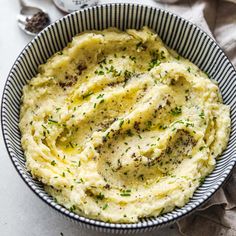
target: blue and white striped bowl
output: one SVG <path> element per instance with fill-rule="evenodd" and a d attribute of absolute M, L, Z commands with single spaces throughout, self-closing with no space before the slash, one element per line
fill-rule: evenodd
<path fill-rule="evenodd" d="M 195 25 L 169 12 L 159 9 L 142 5 L 128 4 L 108 4 L 86 9 L 73 13 L 64 17 L 48 27 L 33 39 L 23 50 L 15 62 L 8 76 L 2 99 L 2 108 L 1 112 L 2 120 L 2 129 L 5 142 L 9 155 L 18 172 L 28 186 L 45 202 L 50 206 L 59 212 L 82 225 L 102 231 L 120 233 L 133 232 L 142 232 L 170 224 L 187 215 L 209 199 L 223 183 L 229 175 L 235 164 L 236 160 L 236 72 L 233 66 L 220 48 L 213 39 Z M 230 105 L 231 109 L 232 129 L 227 149 L 217 162 L 215 169 L 206 179 L 203 185 L 199 187 L 190 201 L 183 207 L 172 211 L 161 216 L 144 219 L 137 223 L 127 224 L 121 224 L 107 223 L 82 217 L 71 212 L 55 202 L 44 190 L 42 184 L 32 178 L 31 174 L 26 169 L 24 154 L 21 145 L 21 135 L 18 127 L 20 104 L 22 92 L 22 87 L 33 77 L 37 74 L 38 66 L 43 63 L 52 55 L 67 45 L 71 40 L 73 36 L 83 31 L 88 30 L 96 29 L 100 30 L 109 27 L 117 27 L 123 30 L 130 28 L 139 29 L 145 25 L 156 31 L 168 46 L 178 51 L 179 54 L 196 64 L 212 78 L 218 82 L 223 97 L 224 103 Z"/>

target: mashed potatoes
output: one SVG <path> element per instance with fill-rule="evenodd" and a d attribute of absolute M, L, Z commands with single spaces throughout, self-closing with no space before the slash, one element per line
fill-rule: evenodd
<path fill-rule="evenodd" d="M 139 31 L 129 30 L 122 32 L 115 29 L 87 32 L 76 36 L 63 51 L 55 54 L 43 65 L 39 66 L 39 74 L 24 87 L 20 119 L 20 127 L 22 134 L 22 145 L 25 152 L 28 168 L 33 176 L 44 183 L 46 191 L 67 208 L 81 215 L 100 220 L 114 222 L 137 222 L 139 218 L 158 215 L 184 205 L 204 179 L 214 168 L 216 160 L 226 146 L 229 137 L 230 123 L 229 106 L 223 105 L 217 85 L 213 82 L 193 64 L 179 56 L 163 44 L 159 37 L 147 28 Z"/>

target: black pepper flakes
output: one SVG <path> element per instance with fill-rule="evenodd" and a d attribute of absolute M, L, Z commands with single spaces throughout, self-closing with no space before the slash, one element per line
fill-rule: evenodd
<path fill-rule="evenodd" d="M 79 76 L 80 75 L 81 75 L 84 69 L 85 71 L 87 68 L 87 66 L 86 65 L 82 63 L 83 64 L 79 64 L 77 67 Z"/>
<path fill-rule="evenodd" d="M 44 29 L 46 26 L 50 24 L 50 20 L 48 14 L 43 12 L 44 11 L 39 11 L 30 18 L 27 17 L 26 19 L 26 23 L 25 28 L 28 32 L 29 31 L 33 33 L 37 33 Z"/>

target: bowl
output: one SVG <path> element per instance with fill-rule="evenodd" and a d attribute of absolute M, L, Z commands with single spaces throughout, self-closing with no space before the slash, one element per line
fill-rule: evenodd
<path fill-rule="evenodd" d="M 172 13 L 156 8 L 142 5 L 130 4 L 107 4 L 85 9 L 75 12 L 64 17 L 49 26 L 40 33 L 25 47 L 16 60 L 8 76 L 3 93 L 1 114 L 2 122 L 2 130 L 5 143 L 9 156 L 21 177 L 35 194 L 52 208 L 83 226 L 105 232 L 126 233 L 143 232 L 164 226 L 172 223 L 191 213 L 208 200 L 221 186 L 230 174 L 236 162 L 236 153 L 235 149 L 236 143 L 236 72 L 233 66 L 222 50 L 213 39 L 202 30 L 195 25 L 184 19 Z M 177 208 L 170 212 L 157 217 L 143 219 L 136 223 L 125 224 L 121 223 L 108 223 L 83 217 L 71 212 L 54 201 L 52 197 L 45 192 L 42 184 L 36 180 L 32 178 L 31 174 L 27 171 L 24 154 L 21 145 L 21 136 L 18 125 L 22 91 L 23 86 L 33 77 L 37 74 L 38 65 L 45 63 L 47 59 L 56 52 L 60 50 L 70 42 L 73 36 L 83 31 L 95 29 L 100 30 L 109 27 L 117 27 L 122 30 L 129 28 L 139 29 L 145 25 L 157 32 L 162 39 L 169 47 L 174 49 L 182 56 L 187 58 L 210 76 L 210 78 L 218 82 L 224 103 L 231 106 L 232 129 L 227 148 L 218 160 L 214 170 L 205 180 L 203 184 L 197 189 L 189 202 L 181 208 Z"/>

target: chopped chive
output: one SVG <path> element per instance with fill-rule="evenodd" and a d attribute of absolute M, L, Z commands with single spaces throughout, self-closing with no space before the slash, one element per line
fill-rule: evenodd
<path fill-rule="evenodd" d="M 129 56 L 129 57 L 132 61 L 136 62 L 136 57 L 132 56 Z"/>
<path fill-rule="evenodd" d="M 199 149 L 199 151 L 201 151 L 205 148 L 207 147 L 205 146 L 201 146 Z"/>
<path fill-rule="evenodd" d="M 104 210 L 108 208 L 108 204 L 107 203 L 101 208 Z"/>
<path fill-rule="evenodd" d="M 104 71 L 97 71 L 96 69 L 95 74 L 101 75 L 104 75 Z"/>
<path fill-rule="evenodd" d="M 76 210 L 76 206 L 74 205 L 73 205 L 68 209 L 73 212 L 74 211 Z"/>
<path fill-rule="evenodd" d="M 163 214 L 165 208 L 162 208 L 160 212 L 160 215 Z"/>
<path fill-rule="evenodd" d="M 142 41 L 140 41 L 140 42 L 136 44 L 136 49 L 137 49 L 143 45 Z"/>
<path fill-rule="evenodd" d="M 51 165 L 54 166 L 56 165 L 56 163 L 54 159 L 52 162 L 51 160 Z"/>
<path fill-rule="evenodd" d="M 180 107 L 176 107 L 172 109 L 171 109 L 170 113 L 175 116 L 176 116 L 182 113 L 182 108 Z"/>
<path fill-rule="evenodd" d="M 200 185 L 202 185 L 204 183 L 205 179 L 205 177 L 201 177 L 199 180 Z"/>
<path fill-rule="evenodd" d="M 161 62 L 160 61 L 156 59 L 152 59 L 150 63 L 149 62 L 149 66 L 148 71 L 149 71 L 153 68 L 159 65 L 160 65 Z"/>
<path fill-rule="evenodd" d="M 104 94 L 99 94 L 97 97 L 97 99 L 102 98 L 103 98 Z"/>
<path fill-rule="evenodd" d="M 165 125 L 161 124 L 160 123 L 159 128 L 164 130 L 168 127 Z"/>
<path fill-rule="evenodd" d="M 74 148 L 73 144 L 70 142 L 69 143 L 72 149 L 73 148 Z"/>
<path fill-rule="evenodd" d="M 132 195 L 129 193 L 121 193 L 120 196 L 125 196 L 123 197 L 130 196 Z"/>
<path fill-rule="evenodd" d="M 87 94 L 82 96 L 83 100 L 84 99 L 92 95 L 93 94 L 95 93 L 91 92 Z"/>
<path fill-rule="evenodd" d="M 119 127 L 123 127 L 122 126 L 124 122 L 123 118 L 121 121 L 120 119 Z"/>
<path fill-rule="evenodd" d="M 201 116 L 201 119 L 204 119 L 205 115 L 203 110 L 199 115 L 200 118 Z"/>
<path fill-rule="evenodd" d="M 105 196 L 103 196 L 105 195 L 100 192 L 96 197 L 98 198 L 96 199 L 103 200 Z"/>
<path fill-rule="evenodd" d="M 48 119 L 49 122 L 54 123 L 58 123 L 58 122 L 52 119 Z"/>

